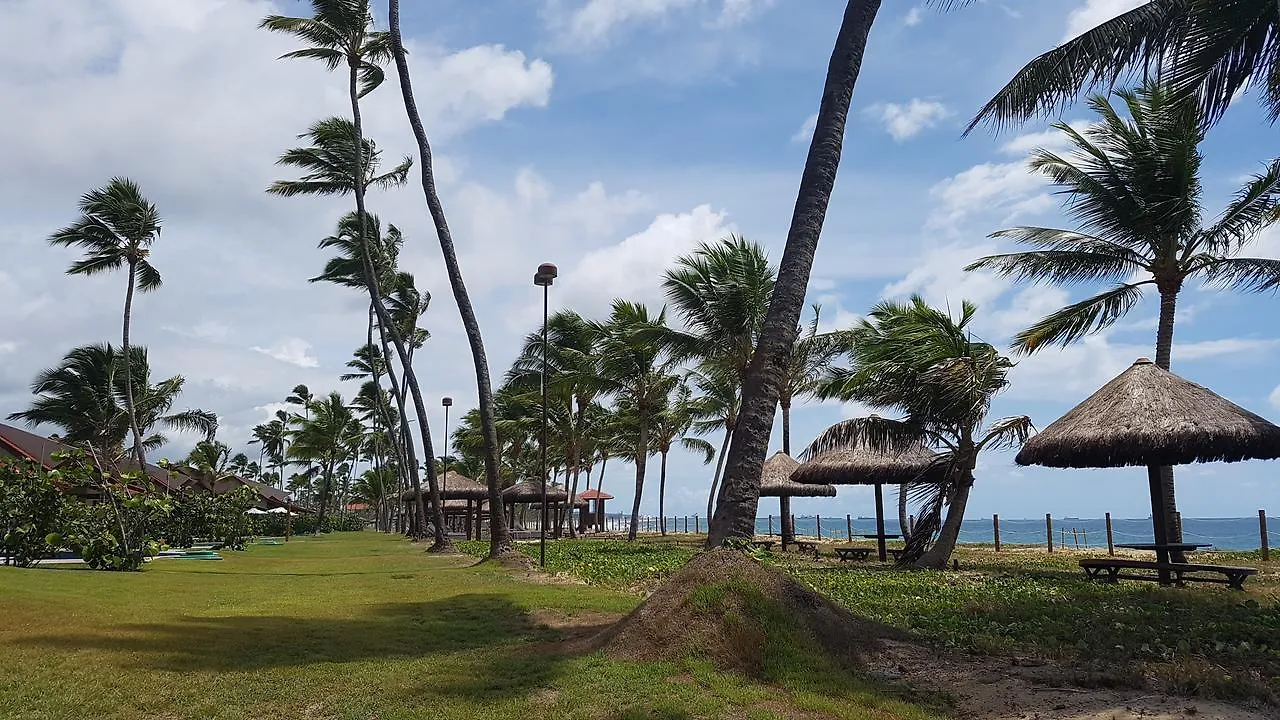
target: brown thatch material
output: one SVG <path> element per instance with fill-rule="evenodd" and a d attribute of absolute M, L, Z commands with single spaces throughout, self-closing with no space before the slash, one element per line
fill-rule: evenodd
<path fill-rule="evenodd" d="M 451 470 L 447 474 L 441 473 L 437 475 L 437 482 L 440 487 L 442 500 L 460 499 L 465 500 L 483 500 L 488 498 L 488 487 L 481 482 L 460 475 Z M 413 489 L 402 491 L 400 497 L 403 502 L 411 502 L 416 498 Z M 420 485 L 425 498 L 429 496 L 429 490 L 424 479 Z"/>
<path fill-rule="evenodd" d="M 510 487 L 503 491 L 503 498 L 505 503 L 529 503 L 542 502 L 542 484 L 536 481 L 522 481 Z M 567 502 L 569 494 L 557 486 L 547 486 L 546 496 L 549 503 Z"/>
<path fill-rule="evenodd" d="M 865 447 L 835 450 L 825 452 L 801 464 L 789 477 L 794 482 L 803 484 L 854 485 L 893 484 L 936 481 L 947 469 L 946 465 L 938 462 L 939 455 L 921 444 L 899 452 L 878 452 Z"/>
<path fill-rule="evenodd" d="M 1159 367 L 1144 357 L 1026 443 L 1016 457 L 1017 464 L 1072 468 L 1168 465 L 1218 461 L 1229 462 L 1280 457 L 1280 427 L 1200 386 Z"/>
<path fill-rule="evenodd" d="M 795 496 L 812 497 L 835 497 L 836 490 L 832 485 L 804 484 L 795 482 L 790 479 L 791 475 L 800 466 L 799 462 L 782 451 L 778 451 L 764 462 L 760 486 L 760 497 L 791 497 Z"/>

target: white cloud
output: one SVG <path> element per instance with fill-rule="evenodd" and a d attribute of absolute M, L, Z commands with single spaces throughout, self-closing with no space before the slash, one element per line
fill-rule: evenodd
<path fill-rule="evenodd" d="M 1011 286 L 1011 282 L 990 272 L 965 272 L 964 267 L 977 258 L 995 252 L 996 244 L 969 245 L 955 243 L 926 250 L 915 268 L 908 272 L 904 278 L 885 287 L 880 295 L 885 298 L 901 299 L 913 294 L 919 294 L 933 306 L 949 306 L 958 311 L 961 301 L 969 300 L 984 308 Z"/>
<path fill-rule="evenodd" d="M 0 355 L 7 355 L 16 352 L 19 343 L 12 341 L 4 341 L 0 343 Z"/>
<path fill-rule="evenodd" d="M 951 229 L 975 214 L 1003 214 L 1003 222 L 1010 222 L 1017 216 L 1042 207 L 1043 203 L 1026 203 L 1042 192 L 1044 181 L 1040 176 L 1030 173 L 1023 162 L 1003 163 L 988 163 L 974 166 L 936 184 L 929 192 L 939 201 L 928 220 L 927 227 Z"/>
<path fill-rule="evenodd" d="M 894 139 L 899 142 L 912 137 L 927 129 L 936 125 L 952 113 L 940 102 L 914 98 L 904 104 L 888 103 L 878 103 L 868 108 L 868 113 L 884 124 L 885 128 Z"/>
<path fill-rule="evenodd" d="M 923 12 L 922 8 L 918 6 L 914 6 L 908 11 L 903 20 L 904 25 L 911 27 L 915 26 L 921 23 L 923 19 Z"/>
<path fill-rule="evenodd" d="M 796 143 L 805 143 L 810 142 L 816 127 L 817 117 L 817 112 L 806 118 L 798 130 L 791 138 L 791 142 Z"/>
<path fill-rule="evenodd" d="M 624 25 L 662 20 L 673 11 L 686 8 L 694 4 L 699 0 L 588 0 L 585 4 L 568 14 L 567 19 L 563 21 L 568 39 L 586 46 L 594 45 L 603 41 L 616 29 Z"/>
<path fill-rule="evenodd" d="M 1278 410 L 1280 410 L 1280 385 L 1278 385 L 1271 393 L 1269 397 L 1269 401 L 1272 406 Z"/>
<path fill-rule="evenodd" d="M 162 329 L 184 337 L 215 342 L 223 341 L 229 336 L 230 328 L 224 324 L 213 321 L 204 321 L 189 327 L 170 325 L 163 325 Z"/>
<path fill-rule="evenodd" d="M 1000 147 L 1000 151 L 1008 155 L 1024 157 L 1033 151 L 1043 149 L 1053 152 L 1060 152 L 1071 147 L 1070 140 L 1066 134 L 1056 129 L 1051 128 L 1043 131 L 1023 134 L 1014 137 Z M 1090 122 L 1082 120 L 1077 120 L 1067 123 L 1078 132 L 1084 132 L 1089 126 Z"/>
<path fill-rule="evenodd" d="M 280 361 L 305 368 L 314 368 L 319 366 L 319 361 L 311 353 L 312 347 L 311 343 L 297 337 L 289 337 L 280 340 L 267 347 L 253 346 L 250 349 L 268 356 Z"/>
<path fill-rule="evenodd" d="M 719 27 L 730 27 L 741 24 L 763 13 L 774 5 L 775 0 L 724 0 L 721 10 L 714 24 Z"/>
<path fill-rule="evenodd" d="M 1063 36 L 1062 41 L 1070 40 L 1086 31 L 1123 13 L 1144 4 L 1148 0 L 1087 0 L 1084 4 L 1071 12 L 1067 19 L 1067 27 Z"/>

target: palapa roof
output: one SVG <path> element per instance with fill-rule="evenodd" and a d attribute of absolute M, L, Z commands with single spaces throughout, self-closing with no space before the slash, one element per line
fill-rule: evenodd
<path fill-rule="evenodd" d="M 437 480 L 443 500 L 461 499 L 466 500 L 480 500 L 488 498 L 488 487 L 480 482 L 449 470 L 447 474 L 437 473 Z M 400 496 L 403 502 L 410 502 L 414 500 L 415 494 L 411 488 L 402 492 Z M 429 494 L 427 483 L 421 483 L 423 493 Z"/>
<path fill-rule="evenodd" d="M 1057 467 L 1104 467 L 1170 465 L 1216 461 L 1232 462 L 1249 459 L 1274 459 L 1280 456 L 1280 427 L 1201 386 L 1160 368 L 1146 358 L 1142 358 L 1027 442 L 1015 458 L 1018 464 Z"/>
<path fill-rule="evenodd" d="M 579 494 L 578 497 L 581 500 L 598 500 L 605 501 L 614 499 L 614 496 L 596 489 L 590 489 Z"/>
<path fill-rule="evenodd" d="M 542 483 L 535 481 L 522 481 L 504 490 L 503 495 L 504 502 L 511 503 L 519 503 L 542 502 Z M 568 493 L 558 486 L 551 485 L 546 488 L 547 502 L 564 502 L 568 500 Z"/>
<path fill-rule="evenodd" d="M 765 461 L 761 477 L 760 496 L 765 497 L 801 496 L 810 497 L 834 497 L 837 491 L 833 486 L 824 484 L 803 484 L 790 480 L 792 474 L 800 465 L 798 461 L 782 451 L 778 451 Z"/>
<path fill-rule="evenodd" d="M 879 451 L 863 446 L 833 450 L 821 453 L 798 466 L 789 479 L 797 483 L 838 485 L 843 484 L 901 484 L 932 481 L 946 471 L 946 465 L 937 462 L 939 454 L 921 445 L 915 445 L 901 451 Z"/>

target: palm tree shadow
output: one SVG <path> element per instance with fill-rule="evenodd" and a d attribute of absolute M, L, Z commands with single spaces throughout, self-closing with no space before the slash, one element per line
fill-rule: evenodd
<path fill-rule="evenodd" d="M 63 651 L 101 650 L 114 651 L 122 664 L 166 671 L 202 670 L 236 671 L 389 658 L 416 658 L 508 644 L 558 640 L 560 633 L 535 621 L 528 610 L 501 595 L 467 594 L 429 602 L 373 605 L 362 615 L 351 617 L 232 616 L 222 617 L 185 617 L 175 622 L 122 625 L 109 633 L 46 634 L 25 639 L 22 643 Z"/>

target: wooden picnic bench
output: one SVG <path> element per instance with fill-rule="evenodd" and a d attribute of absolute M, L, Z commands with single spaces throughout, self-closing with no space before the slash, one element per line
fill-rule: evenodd
<path fill-rule="evenodd" d="M 1243 590 L 1243 584 L 1247 578 L 1258 573 L 1256 568 L 1201 564 L 1178 563 L 1110 558 L 1082 559 L 1078 562 L 1089 579 L 1104 579 L 1111 582 L 1121 579 L 1159 581 L 1158 575 L 1121 572 L 1125 570 L 1153 570 L 1157 572 L 1163 571 L 1170 574 L 1174 582 L 1181 585 L 1187 582 L 1202 582 L 1224 584 L 1235 590 Z M 1191 573 L 1212 573 L 1224 577 L 1206 577 L 1194 575 Z"/>
<path fill-rule="evenodd" d="M 793 543 L 796 547 L 798 552 L 812 554 L 814 558 L 819 558 L 819 552 L 818 545 L 816 542 L 808 541 L 795 541 Z"/>
<path fill-rule="evenodd" d="M 870 555 L 871 549 L 863 547 L 835 547 L 834 551 L 841 561 L 856 560 L 864 561 L 868 559 Z"/>
<path fill-rule="evenodd" d="M 901 555 L 901 554 L 905 552 L 905 548 L 887 548 L 886 552 L 893 557 L 894 560 L 897 561 Z"/>

